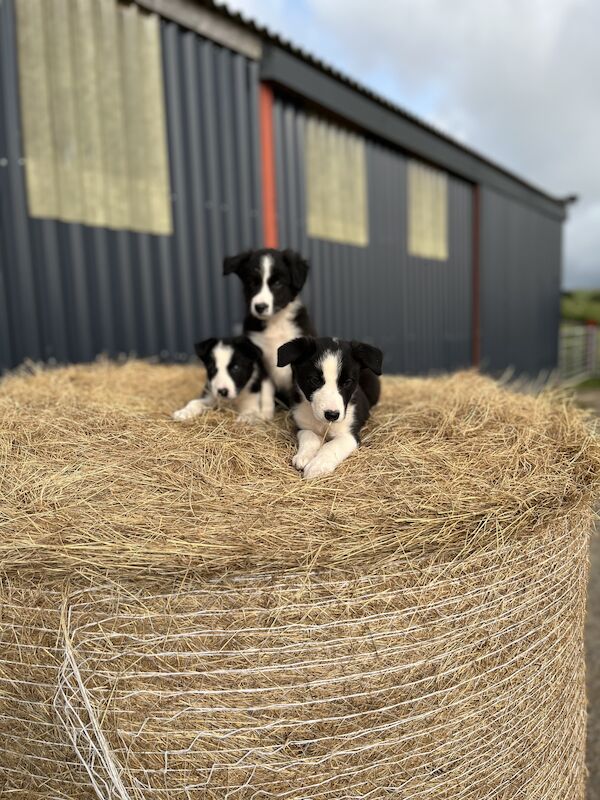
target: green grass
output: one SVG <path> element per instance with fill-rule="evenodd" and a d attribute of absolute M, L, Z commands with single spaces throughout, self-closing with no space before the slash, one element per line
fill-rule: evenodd
<path fill-rule="evenodd" d="M 585 380 L 578 384 L 575 388 L 578 392 L 580 390 L 593 389 L 600 389 L 600 378 L 590 378 Z"/>
<path fill-rule="evenodd" d="M 592 291 L 576 291 L 563 293 L 561 300 L 561 316 L 563 320 L 569 320 L 579 322 L 594 322 L 600 324 L 600 290 L 594 290 Z"/>

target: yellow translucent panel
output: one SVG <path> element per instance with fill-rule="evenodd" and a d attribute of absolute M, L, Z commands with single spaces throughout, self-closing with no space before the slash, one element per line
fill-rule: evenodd
<path fill-rule="evenodd" d="M 309 117 L 306 128 L 305 147 L 307 230 L 309 236 L 362 246 L 368 245 L 368 216 L 366 196 L 367 186 L 365 144 L 362 138 L 314 117 Z"/>
<path fill-rule="evenodd" d="M 77 99 L 78 133 L 80 156 L 80 174 L 82 198 L 82 217 L 88 224 L 102 226 L 107 224 L 105 201 L 106 186 L 101 122 L 99 112 L 99 83 L 96 79 L 99 62 L 97 27 L 94 6 L 87 0 L 76 0 L 74 38 L 75 44 L 73 53 L 74 59 L 75 95 Z"/>
<path fill-rule="evenodd" d="M 447 199 L 448 193 L 447 174 L 411 160 L 408 165 L 408 251 L 410 255 L 426 258 L 444 260 L 448 259 L 448 218 Z"/>
<path fill-rule="evenodd" d="M 48 80 L 47 67 L 49 56 L 47 52 L 43 8 L 44 0 L 19 0 L 17 7 L 19 12 L 18 25 L 18 43 L 21 89 L 21 104 L 22 126 L 27 156 L 26 169 L 30 214 L 37 217 L 55 216 L 60 204 L 59 200 L 57 178 L 55 174 L 55 158 L 54 135 L 51 123 L 51 87 Z"/>
<path fill-rule="evenodd" d="M 172 225 L 159 22 L 157 17 L 140 12 L 135 6 L 121 6 L 112 0 L 17 0 L 20 87 L 29 213 L 35 217 L 49 217 L 71 222 L 163 234 L 171 234 Z"/>
<path fill-rule="evenodd" d="M 169 168 L 162 71 L 162 61 L 159 24 L 156 17 L 142 16 L 140 28 L 140 54 L 141 64 L 144 71 L 143 92 L 143 115 L 145 151 L 145 162 L 144 167 L 147 214 L 153 221 L 154 231 L 161 233 L 170 233 L 172 229 L 171 213 Z M 162 109 L 160 114 L 154 113 L 156 108 Z"/>

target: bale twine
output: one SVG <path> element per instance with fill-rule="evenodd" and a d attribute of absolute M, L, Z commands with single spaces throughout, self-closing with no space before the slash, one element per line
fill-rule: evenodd
<path fill-rule="evenodd" d="M 105 363 L 11 376 L 1 385 L 0 408 L 0 787 L 7 796 L 35 798 L 380 798 L 584 798 L 585 691 L 582 637 L 591 506 L 600 486 L 600 449 L 587 418 L 559 397 L 518 395 L 474 373 L 427 380 L 389 379 L 362 448 L 329 478 L 303 483 L 289 465 L 294 435 L 286 418 L 254 430 L 235 424 L 227 413 L 210 414 L 185 428 L 168 421 L 167 412 L 194 394 L 198 370 L 132 362 L 120 367 Z"/>

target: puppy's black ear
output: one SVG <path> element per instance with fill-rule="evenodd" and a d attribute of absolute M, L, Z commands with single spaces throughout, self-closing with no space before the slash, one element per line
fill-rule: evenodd
<path fill-rule="evenodd" d="M 297 293 L 301 290 L 305 283 L 309 272 L 309 263 L 297 252 L 290 249 L 287 249 L 282 252 L 282 257 L 284 261 L 288 266 L 290 270 L 291 282 L 293 288 Z"/>
<path fill-rule="evenodd" d="M 228 275 L 234 272 L 238 274 L 241 268 L 248 260 L 252 254 L 252 250 L 247 250 L 237 255 L 228 257 L 225 258 L 223 264 L 223 275 Z"/>
<path fill-rule="evenodd" d="M 381 375 L 382 371 L 382 367 L 383 355 L 382 351 L 378 348 L 368 344 L 355 341 L 351 342 L 352 355 L 362 366 L 369 369 L 377 375 Z"/>
<path fill-rule="evenodd" d="M 311 355 L 315 350 L 315 345 L 314 340 L 310 337 L 300 337 L 287 342 L 278 348 L 277 355 L 277 367 L 285 367 Z"/>
<path fill-rule="evenodd" d="M 196 354 L 201 360 L 204 360 L 208 354 L 214 347 L 217 343 L 218 339 L 214 337 L 210 338 L 202 341 L 195 344 L 194 346 Z"/>
<path fill-rule="evenodd" d="M 236 345 L 242 354 L 253 361 L 260 361 L 262 358 L 262 350 L 257 346 L 247 337 L 241 337 L 239 341 Z"/>

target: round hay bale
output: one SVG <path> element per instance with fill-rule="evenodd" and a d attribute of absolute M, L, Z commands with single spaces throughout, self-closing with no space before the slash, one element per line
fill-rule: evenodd
<path fill-rule="evenodd" d="M 8 377 L 0 385 L 0 780 L 7 795 L 26 798 L 358 798 L 584 798 L 585 714 L 583 643 L 588 536 L 600 479 L 600 448 L 587 417 L 558 396 L 518 394 L 472 372 L 434 380 L 389 378 L 361 448 L 330 477 L 304 483 L 289 465 L 295 438 L 286 418 L 254 428 L 235 424 L 232 414 L 210 413 L 188 426 L 175 425 L 167 414 L 197 391 L 198 369 L 129 362 L 37 371 Z"/>

